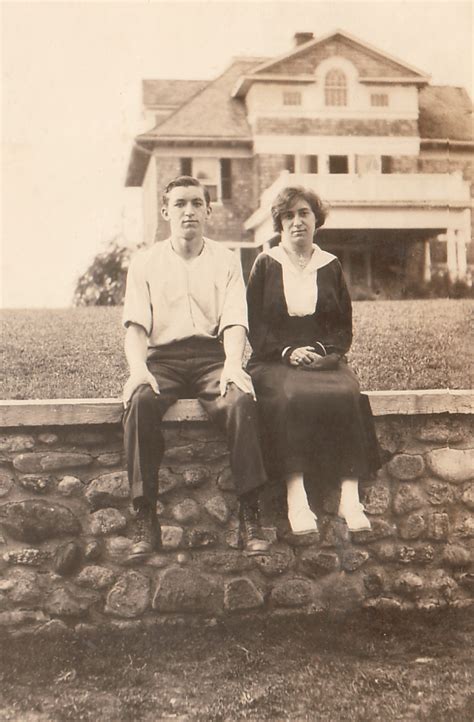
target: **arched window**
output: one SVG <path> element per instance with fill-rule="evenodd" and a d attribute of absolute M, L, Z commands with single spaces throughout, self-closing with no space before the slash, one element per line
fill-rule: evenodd
<path fill-rule="evenodd" d="M 347 106 L 347 83 L 345 74 L 340 69 L 333 69 L 328 71 L 325 78 L 325 104 L 328 106 Z"/>

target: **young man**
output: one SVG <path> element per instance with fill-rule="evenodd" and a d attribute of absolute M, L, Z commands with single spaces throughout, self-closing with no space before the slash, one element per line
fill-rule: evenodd
<path fill-rule="evenodd" d="M 247 326 L 245 291 L 239 260 L 231 251 L 203 236 L 204 226 L 211 213 L 210 199 L 207 191 L 194 177 L 180 176 L 167 185 L 163 197 L 162 215 L 170 227 L 171 237 L 137 254 L 129 268 L 123 318 L 126 327 L 125 352 L 131 373 L 124 387 L 124 438 L 132 500 L 137 513 L 135 542 L 126 564 L 145 559 L 159 545 L 160 537 L 156 511 L 158 487 L 158 471 L 164 451 L 161 423 L 164 413 L 177 399 L 192 395 L 198 398 L 210 417 L 226 429 L 233 477 L 240 502 L 240 523 L 246 554 L 259 554 L 267 551 L 270 545 L 262 538 L 258 514 L 257 494 L 266 479 L 258 438 L 256 404 L 251 379 L 242 368 Z"/>

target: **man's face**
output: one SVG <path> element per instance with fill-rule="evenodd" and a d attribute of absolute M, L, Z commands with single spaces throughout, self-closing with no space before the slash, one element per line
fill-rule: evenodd
<path fill-rule="evenodd" d="M 198 237 L 202 237 L 205 223 L 211 212 L 211 208 L 206 203 L 203 187 L 195 186 L 178 186 L 171 189 L 168 195 L 168 204 L 162 208 L 162 217 L 170 223 L 171 236 L 180 237 L 190 241 Z"/>

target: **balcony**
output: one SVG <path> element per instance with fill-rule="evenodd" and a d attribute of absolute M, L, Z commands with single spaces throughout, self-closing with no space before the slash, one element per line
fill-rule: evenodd
<path fill-rule="evenodd" d="M 266 205 L 286 185 L 302 185 L 312 189 L 330 204 L 362 204 L 366 205 L 393 204 L 461 204 L 464 208 L 470 199 L 469 184 L 464 181 L 460 172 L 449 174 L 367 174 L 363 175 L 351 174 L 326 175 L 308 174 L 294 174 L 284 171 L 270 188 L 262 194 L 262 205 Z"/>
<path fill-rule="evenodd" d="M 332 211 L 325 225 L 326 228 L 447 228 L 449 224 L 447 218 L 449 214 L 459 216 L 470 212 L 471 201 L 469 185 L 459 172 L 448 174 L 306 174 L 283 171 L 273 184 L 263 192 L 259 207 L 245 223 L 245 229 L 255 231 L 257 241 L 270 230 L 270 207 L 279 191 L 289 185 L 300 185 L 313 190 L 328 203 Z M 465 226 L 467 218 L 456 224 Z"/>

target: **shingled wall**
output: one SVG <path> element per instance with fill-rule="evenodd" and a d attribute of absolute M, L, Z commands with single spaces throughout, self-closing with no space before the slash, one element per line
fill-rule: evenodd
<path fill-rule="evenodd" d="M 238 548 L 237 510 L 225 441 L 209 424 L 196 401 L 180 402 L 168 413 L 166 425 L 167 450 L 161 475 L 158 510 L 163 526 L 164 547 L 145 563 L 127 569 L 121 563 L 131 545 L 131 514 L 121 446 L 120 405 L 112 401 L 1 403 L 0 413 L 0 625 L 12 628 L 122 624 L 126 621 L 156 620 L 201 615 L 212 618 L 235 613 L 259 614 L 344 612 L 359 607 L 399 610 L 470 606 L 473 602 L 474 576 L 472 549 L 474 533 L 474 430 L 471 393 L 463 392 L 384 393 L 371 394 L 378 434 L 387 461 L 374 483 L 363 490 L 363 499 L 372 523 L 372 531 L 352 535 L 336 516 L 337 497 L 328 498 L 319 513 L 320 539 L 292 536 L 283 514 L 270 496 L 263 501 L 265 534 L 274 542 L 269 556 L 248 558 Z"/>

